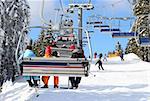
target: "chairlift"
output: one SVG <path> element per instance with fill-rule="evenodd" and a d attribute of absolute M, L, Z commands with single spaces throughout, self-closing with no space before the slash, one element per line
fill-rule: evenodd
<path fill-rule="evenodd" d="M 100 29 L 101 32 L 120 32 L 120 29 L 118 28 L 114 28 L 110 29 L 106 28 L 107 29 Z"/>
<path fill-rule="evenodd" d="M 139 37 L 139 42 L 140 46 L 145 47 L 150 47 L 150 38 L 148 37 L 141 37 L 140 39 Z"/>
<path fill-rule="evenodd" d="M 84 47 L 88 45 L 85 43 L 81 45 Z"/>
<path fill-rule="evenodd" d="M 136 41 L 139 46 L 144 47 L 150 47 L 150 37 L 149 36 L 144 33 L 146 33 L 150 31 L 149 26 L 142 26 L 137 29 L 138 34 L 136 38 Z M 137 28 L 137 26 L 135 27 Z"/>
<path fill-rule="evenodd" d="M 102 24 L 102 22 L 100 21 L 97 21 L 93 22 L 87 22 L 87 24 Z"/>
<path fill-rule="evenodd" d="M 87 37 L 83 37 L 83 39 L 87 39 Z M 89 39 L 91 38 L 90 36 Z"/>
<path fill-rule="evenodd" d="M 88 33 L 94 33 L 94 31 L 88 31 Z"/>
<path fill-rule="evenodd" d="M 100 28 L 109 28 L 111 26 L 107 25 L 100 25 Z"/>
<path fill-rule="evenodd" d="M 23 58 L 21 63 L 23 67 L 23 75 L 26 76 L 35 76 L 33 75 L 40 76 L 49 76 L 53 75 L 64 76 L 88 76 L 89 74 L 89 61 L 87 59 L 83 58 L 79 58 L 63 57 L 53 57 L 49 58 L 39 57 L 33 57 L 29 58 Z M 36 27 L 28 27 L 23 29 L 20 36 L 16 51 L 15 57 L 17 62 L 18 67 L 19 69 L 19 65 L 20 61 L 18 58 L 19 48 L 22 41 L 23 40 L 25 40 L 22 37 L 24 33 L 23 32 L 28 29 L 31 28 L 37 28 L 48 29 L 48 27 L 34 26 Z M 91 47 L 89 43 L 89 38 L 88 41 L 90 54 L 92 53 L 91 51 Z M 55 50 L 59 50 L 63 51 L 63 49 L 59 49 L 55 48 Z M 89 36 L 86 32 L 87 36 L 88 38 Z M 64 51 L 66 51 L 65 49 Z"/>
<path fill-rule="evenodd" d="M 133 38 L 138 35 L 136 34 L 138 33 L 132 32 L 113 32 L 112 35 L 113 38 Z"/>
<path fill-rule="evenodd" d="M 109 25 L 94 25 L 94 28 L 109 28 Z"/>
<path fill-rule="evenodd" d="M 36 57 L 38 58 L 24 58 L 22 63 L 23 67 L 23 75 L 41 76 L 46 75 L 51 75 L 68 76 L 88 76 L 88 67 L 85 68 L 85 66 L 88 66 L 88 61 L 84 59 L 80 59 L 64 58 L 45 58 L 39 57 L 41 58 Z"/>
<path fill-rule="evenodd" d="M 88 43 L 88 41 L 84 41 L 86 40 L 82 41 L 84 43 Z"/>

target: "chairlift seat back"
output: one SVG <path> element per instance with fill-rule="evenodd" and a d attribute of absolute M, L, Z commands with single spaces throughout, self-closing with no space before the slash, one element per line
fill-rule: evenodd
<path fill-rule="evenodd" d="M 26 76 L 52 76 L 50 75 L 55 76 L 53 75 L 58 76 L 88 76 L 89 69 L 88 69 L 89 67 L 88 66 L 89 62 L 84 58 L 56 58 L 52 57 L 52 58 L 35 57 L 33 58 L 24 58 L 22 62 L 23 68 L 23 75 Z"/>

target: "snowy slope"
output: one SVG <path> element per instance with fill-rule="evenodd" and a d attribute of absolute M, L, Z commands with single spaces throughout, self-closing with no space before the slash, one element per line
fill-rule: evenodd
<path fill-rule="evenodd" d="M 103 62 L 104 71 L 99 71 L 97 66 L 94 65 L 95 59 L 91 67 L 90 72 L 90 76 L 88 77 L 83 77 L 81 82 L 80 85 L 79 89 L 74 90 L 70 89 L 54 89 L 53 86 L 53 77 L 50 78 L 49 84 L 49 88 L 47 89 L 42 89 L 40 88 L 36 93 L 35 89 L 30 90 L 30 88 L 24 80 L 20 79 L 14 84 L 9 83 L 11 82 L 6 82 L 2 93 L 0 93 L 0 101 L 150 101 L 150 63 L 144 62 L 139 59 L 135 54 L 129 54 L 125 56 L 125 61 L 120 61 L 120 58 L 118 57 L 113 58 L 109 58 L 107 62 Z M 60 77 L 60 86 L 67 86 L 68 84 L 68 78 L 66 77 Z M 36 97 L 37 93 L 40 93 L 39 97 Z M 42 82 L 40 84 L 42 87 Z"/>

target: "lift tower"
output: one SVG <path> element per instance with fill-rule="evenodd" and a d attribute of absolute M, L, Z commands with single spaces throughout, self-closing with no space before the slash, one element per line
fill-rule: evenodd
<path fill-rule="evenodd" d="M 73 4 L 69 4 L 69 11 L 72 11 L 73 13 L 74 9 L 77 9 L 78 11 L 78 28 L 79 26 L 78 35 L 79 43 L 79 47 L 82 48 L 82 31 L 83 23 L 82 25 L 83 14 L 83 10 L 91 10 L 95 7 L 90 3 L 81 4 L 71 3 Z"/>

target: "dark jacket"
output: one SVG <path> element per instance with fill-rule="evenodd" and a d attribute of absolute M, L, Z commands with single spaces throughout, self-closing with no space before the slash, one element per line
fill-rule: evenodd
<path fill-rule="evenodd" d="M 102 64 L 101 58 L 99 58 L 95 65 L 100 64 L 98 65 Z"/>

